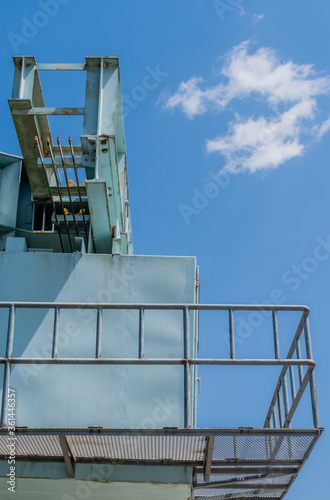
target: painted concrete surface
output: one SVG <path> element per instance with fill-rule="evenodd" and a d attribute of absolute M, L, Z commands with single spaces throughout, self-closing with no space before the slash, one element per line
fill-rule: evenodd
<path fill-rule="evenodd" d="M 121 428 L 183 426 L 183 366 L 177 366 L 75 366 L 17 365 L 12 370 L 11 388 L 16 389 L 17 417 L 16 425 L 34 427 L 80 427 L 97 426 Z M 12 253 L 0 252 L 0 300 L 7 301 L 114 302 L 195 303 L 195 291 L 196 261 L 191 257 L 165 257 L 71 254 L 57 254 L 34 252 Z M 182 312 L 147 311 L 145 318 L 145 357 L 183 357 L 183 331 Z M 50 357 L 53 325 L 53 312 L 44 310 L 17 310 L 13 356 Z M 58 355 L 64 357 L 95 357 L 96 311 L 61 311 L 59 350 Z M 138 352 L 138 311 L 105 311 L 103 317 L 102 357 L 136 357 Z M 0 309 L 0 356 L 4 354 L 8 312 Z M 193 346 L 193 327 L 191 322 L 191 346 Z"/>
<path fill-rule="evenodd" d="M 190 497 L 191 485 L 187 484 L 182 485 L 166 484 L 128 483 L 113 483 L 89 482 L 77 480 L 50 480 L 18 479 L 14 496 L 16 500 L 106 500 L 144 500 L 148 499 L 167 500 L 188 500 Z M 6 500 L 11 500 L 13 497 L 13 493 L 7 490 L 6 479 L 0 479 L 0 489 L 1 499 Z"/>

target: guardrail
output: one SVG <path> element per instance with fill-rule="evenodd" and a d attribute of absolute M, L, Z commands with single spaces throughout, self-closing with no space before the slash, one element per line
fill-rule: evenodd
<path fill-rule="evenodd" d="M 291 424 L 292 417 L 307 386 L 310 385 L 311 403 L 314 427 L 320 427 L 314 370 L 315 364 L 313 360 L 308 316 L 310 311 L 306 306 L 264 305 L 222 305 L 190 304 L 147 304 L 127 303 L 123 304 L 93 303 L 26 302 L 0 302 L 0 307 L 9 309 L 6 351 L 5 357 L 0 357 L 0 364 L 5 364 L 1 412 L 1 426 L 6 428 L 7 410 L 7 396 L 10 385 L 11 366 L 17 364 L 63 364 L 76 365 L 80 364 L 93 365 L 97 364 L 104 365 L 182 365 L 184 370 L 184 423 L 186 428 L 191 428 L 191 367 L 198 365 L 282 366 L 282 370 L 276 386 L 264 424 L 265 428 L 289 428 Z M 52 349 L 52 357 L 46 358 L 12 357 L 13 349 L 16 309 L 54 309 L 54 315 Z M 144 353 L 144 318 L 146 310 L 157 310 L 182 311 L 184 354 L 183 358 L 145 358 Z M 189 315 L 191 311 L 228 311 L 230 357 L 225 359 L 215 358 L 199 358 L 190 356 L 190 338 Z M 234 315 L 236 311 L 271 311 L 273 321 L 274 359 L 237 359 L 235 353 L 235 336 Z M 95 356 L 91 358 L 64 358 L 58 357 L 58 342 L 60 319 L 60 312 L 64 309 L 92 309 L 97 311 L 96 323 Z M 102 358 L 102 310 L 121 310 L 139 310 L 139 351 L 137 358 Z M 290 348 L 286 358 L 281 358 L 279 340 L 277 314 L 280 311 L 290 312 L 301 311 L 301 317 Z M 301 359 L 301 350 L 300 339 L 304 331 L 307 359 Z M 298 366 L 299 386 L 297 391 L 293 366 Z M 292 401 L 291 407 L 289 401 L 287 377 L 289 373 Z M 295 353 L 297 359 L 292 359 Z M 278 414 L 277 420 L 276 409 Z"/>

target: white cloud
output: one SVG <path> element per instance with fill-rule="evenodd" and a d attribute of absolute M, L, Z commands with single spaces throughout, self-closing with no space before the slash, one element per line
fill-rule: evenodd
<path fill-rule="evenodd" d="M 207 151 L 223 154 L 227 162 L 224 168 L 235 172 L 247 170 L 251 172 L 262 169 L 275 168 L 291 158 L 303 155 L 305 147 L 302 141 L 304 135 L 315 133 L 309 123 L 314 121 L 317 108 L 317 96 L 330 93 L 330 80 L 328 76 L 318 76 L 311 65 L 301 65 L 290 62 L 281 63 L 272 49 L 262 47 L 253 53 L 249 53 L 249 42 L 245 42 L 235 47 L 225 56 L 219 83 L 213 86 L 207 86 L 203 78 L 194 76 L 186 82 L 180 84 L 177 92 L 166 99 L 165 108 L 170 110 L 179 109 L 191 119 L 210 111 L 221 112 L 230 102 L 233 107 L 237 100 L 263 98 L 266 104 L 267 116 L 242 118 L 237 114 L 227 134 L 207 141 Z M 320 138 L 330 127 L 330 118 L 317 128 L 317 134 Z"/>
<path fill-rule="evenodd" d="M 254 14 L 252 21 L 253 25 L 256 26 L 259 21 L 265 18 L 264 14 Z"/>
<path fill-rule="evenodd" d="M 314 129 L 318 138 L 321 139 L 330 129 L 330 115 L 329 118 L 323 122 L 320 126 L 315 126 Z"/>

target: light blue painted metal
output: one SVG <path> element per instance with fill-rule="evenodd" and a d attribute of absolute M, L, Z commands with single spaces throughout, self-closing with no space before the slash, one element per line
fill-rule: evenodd
<path fill-rule="evenodd" d="M 99 180 L 95 179 L 86 181 L 86 189 L 88 197 L 91 221 L 93 230 L 93 236 L 97 254 L 98 253 L 107 254 L 111 253 L 112 243 L 112 235 L 110 215 L 108 200 L 109 192 L 107 188 L 107 184 L 105 180 Z"/>
<path fill-rule="evenodd" d="M 78 311 L 61 308 L 59 325 L 54 328 L 54 310 L 37 309 L 30 311 L 19 308 L 16 320 L 14 358 L 20 352 L 25 357 L 59 360 L 75 357 L 86 359 L 93 358 L 95 365 L 51 365 L 33 363 L 29 365 L 19 365 L 13 362 L 12 384 L 20 395 L 20 410 L 16 425 L 39 426 L 50 420 L 52 425 L 133 427 L 184 426 L 184 368 L 181 362 L 183 357 L 182 310 L 146 310 L 144 320 L 144 358 L 164 358 L 164 365 L 143 363 L 137 366 L 131 364 L 141 351 L 139 336 L 139 309 L 102 311 L 102 337 L 97 335 L 97 309 Z M 133 304 L 140 301 L 158 303 L 195 303 L 196 262 L 194 258 L 122 256 L 118 255 L 62 254 L 30 252 L 9 254 L 0 251 L 0 300 L 54 301 L 59 305 L 78 300 L 87 304 L 129 302 Z M 190 353 L 193 348 L 197 332 L 192 321 L 189 329 Z M 101 347 L 102 359 L 112 358 L 115 363 L 104 365 L 95 358 Z M 0 329 L 7 329 L 4 316 L 0 313 Z M 167 357 L 181 360 L 171 365 L 165 363 Z M 122 357 L 129 358 L 126 364 L 117 365 Z M 102 412 L 94 402 L 94 398 L 102 402 Z M 44 412 L 33 411 L 43 402 Z M 49 333 L 58 331 L 57 342 Z M 194 382 L 192 378 L 190 386 L 192 392 Z M 64 406 L 67 412 L 60 411 Z"/>
<path fill-rule="evenodd" d="M 106 199 L 102 194 L 103 206 L 95 196 L 92 187 L 87 192 L 89 212 L 99 213 L 100 208 L 105 215 L 100 217 L 91 217 L 91 227 L 95 240 L 95 244 L 88 244 L 87 239 L 88 232 L 85 227 L 86 245 L 89 251 L 110 253 L 113 246 L 115 253 L 133 254 L 130 209 L 127 176 L 124 128 L 118 57 L 86 57 L 86 64 L 37 64 L 34 57 L 14 57 L 15 72 L 12 96 L 9 103 L 21 148 L 34 200 L 48 202 L 56 197 L 71 196 L 75 188 L 65 184 L 58 187 L 53 184 L 50 190 L 48 186 L 51 181 L 51 170 L 48 166 L 63 167 L 64 171 L 75 164 L 86 169 L 86 175 L 89 180 L 105 181 Z M 70 71 L 83 70 L 87 72 L 86 91 L 85 108 L 70 108 L 46 107 L 42 95 L 38 71 L 48 70 Z M 81 156 L 64 161 L 57 157 L 58 153 L 66 155 L 71 148 L 65 145 L 54 147 L 48 121 L 48 115 L 84 115 L 84 124 L 81 137 Z M 68 235 L 68 242 L 70 243 L 70 229 L 65 221 L 63 225 L 59 216 L 55 224 L 62 230 L 65 225 Z M 75 206 L 82 210 L 82 201 L 75 200 Z M 39 148 L 31 148 L 35 137 Z M 60 216 L 65 218 L 63 201 Z M 71 206 L 71 211 L 74 221 L 74 211 Z M 75 250 L 71 244 L 69 250 Z M 40 164 L 45 168 L 39 169 Z M 64 250 L 68 250 L 66 244 Z"/>
<path fill-rule="evenodd" d="M 22 160 L 20 157 L 8 155 L 0 152 L 0 233 L 4 232 L 8 232 L 15 229 L 16 225 L 17 209 L 19 193 L 19 188 L 22 164 Z"/>

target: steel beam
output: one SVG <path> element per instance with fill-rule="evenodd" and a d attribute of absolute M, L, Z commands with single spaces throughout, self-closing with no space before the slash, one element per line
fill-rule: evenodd
<path fill-rule="evenodd" d="M 204 478 L 204 482 L 206 482 L 210 481 L 210 478 L 212 463 L 215 437 L 216 436 L 212 435 L 207 437 L 205 456 L 203 471 Z"/>
<path fill-rule="evenodd" d="M 62 450 L 65 463 L 67 469 L 68 477 L 70 478 L 74 478 L 75 470 L 75 464 L 72 453 L 66 438 L 64 435 L 60 435 L 59 438 L 60 445 Z"/>

